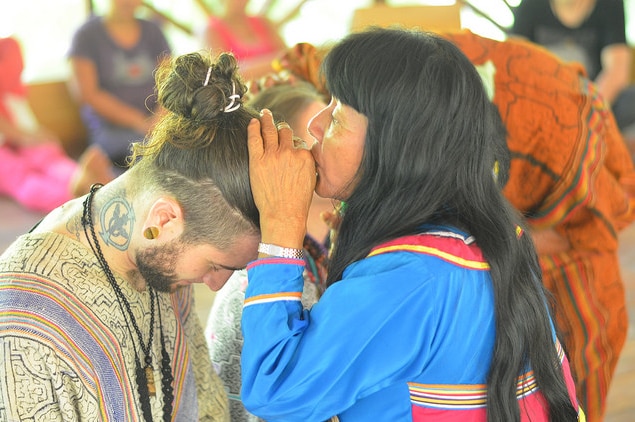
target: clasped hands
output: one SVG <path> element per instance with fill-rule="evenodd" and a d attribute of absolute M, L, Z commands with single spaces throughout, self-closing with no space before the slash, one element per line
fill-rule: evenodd
<path fill-rule="evenodd" d="M 260 213 L 261 233 L 261 241 L 289 248 L 302 248 L 306 229 L 306 223 L 316 181 L 316 171 L 315 162 L 309 149 L 295 138 L 289 125 L 283 122 L 276 125 L 270 111 L 265 109 L 261 113 L 260 119 L 253 119 L 248 127 L 249 168 L 252 193 Z"/>

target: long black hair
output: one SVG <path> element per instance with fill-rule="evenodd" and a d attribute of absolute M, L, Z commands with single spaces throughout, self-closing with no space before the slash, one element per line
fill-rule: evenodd
<path fill-rule="evenodd" d="M 517 377 L 530 365 L 548 405 L 552 421 L 577 420 L 577 413 L 570 400 L 554 343 L 549 312 L 539 265 L 532 241 L 528 235 L 518 235 L 517 227 L 523 228 L 523 219 L 502 195 L 501 184 L 505 181 L 509 159 L 500 117 L 488 98 L 476 69 L 460 50 L 450 42 L 436 35 L 417 31 L 376 28 L 347 36 L 328 53 L 322 67 L 329 91 L 334 97 L 368 117 L 368 126 L 362 160 L 340 229 L 329 269 L 328 284 L 337 282 L 348 265 L 365 257 L 373 246 L 400 236 L 416 233 L 423 223 L 450 224 L 472 234 L 490 265 L 495 297 L 496 340 L 488 382 L 488 421 L 520 421 L 520 411 L 516 395 Z"/>

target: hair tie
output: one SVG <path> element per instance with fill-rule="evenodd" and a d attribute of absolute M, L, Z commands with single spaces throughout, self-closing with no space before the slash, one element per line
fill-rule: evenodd
<path fill-rule="evenodd" d="M 203 86 L 207 86 L 209 82 L 211 74 L 212 69 L 211 65 L 208 69 L 207 74 L 205 80 L 203 84 Z"/>
<path fill-rule="evenodd" d="M 235 82 L 233 80 L 232 82 L 232 95 L 228 97 L 231 100 L 229 104 L 222 110 L 226 113 L 228 113 L 234 111 L 240 107 L 240 103 L 235 100 L 240 99 L 240 95 L 236 94 L 235 86 Z"/>

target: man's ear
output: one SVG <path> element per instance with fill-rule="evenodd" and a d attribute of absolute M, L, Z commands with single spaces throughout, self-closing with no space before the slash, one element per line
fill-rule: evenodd
<path fill-rule="evenodd" d="M 176 239 L 183 233 L 184 229 L 183 212 L 179 203 L 173 198 L 161 196 L 154 201 L 149 210 L 143 226 L 143 234 L 146 239 L 159 239 L 164 241 L 168 241 Z"/>

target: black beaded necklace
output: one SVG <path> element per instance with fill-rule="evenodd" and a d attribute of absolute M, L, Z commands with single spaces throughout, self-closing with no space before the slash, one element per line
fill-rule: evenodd
<path fill-rule="evenodd" d="M 156 391 L 153 372 L 151 350 L 154 332 L 155 320 L 155 303 L 158 310 L 158 315 L 161 346 L 161 382 L 163 397 L 163 421 L 171 421 L 173 397 L 173 389 L 172 385 L 173 379 L 170 362 L 170 358 L 165 347 L 165 341 L 163 331 L 161 327 L 161 311 L 157 295 L 153 288 L 148 286 L 150 297 L 150 332 L 147 345 L 143 341 L 143 336 L 132 311 L 130 304 L 117 282 L 103 254 L 97 238 L 92 218 L 92 203 L 95 192 L 104 185 L 101 184 L 93 184 L 83 204 L 82 225 L 89 244 L 116 295 L 119 307 L 131 336 L 134 334 L 128 323 L 130 321 L 139 341 L 140 348 L 144 354 L 144 366 L 142 366 L 138 351 L 134 341 L 132 342 L 135 352 L 136 378 L 142 411 L 146 422 L 153 422 L 149 396 L 156 396 Z M 91 236 L 87 235 L 90 228 Z"/>

